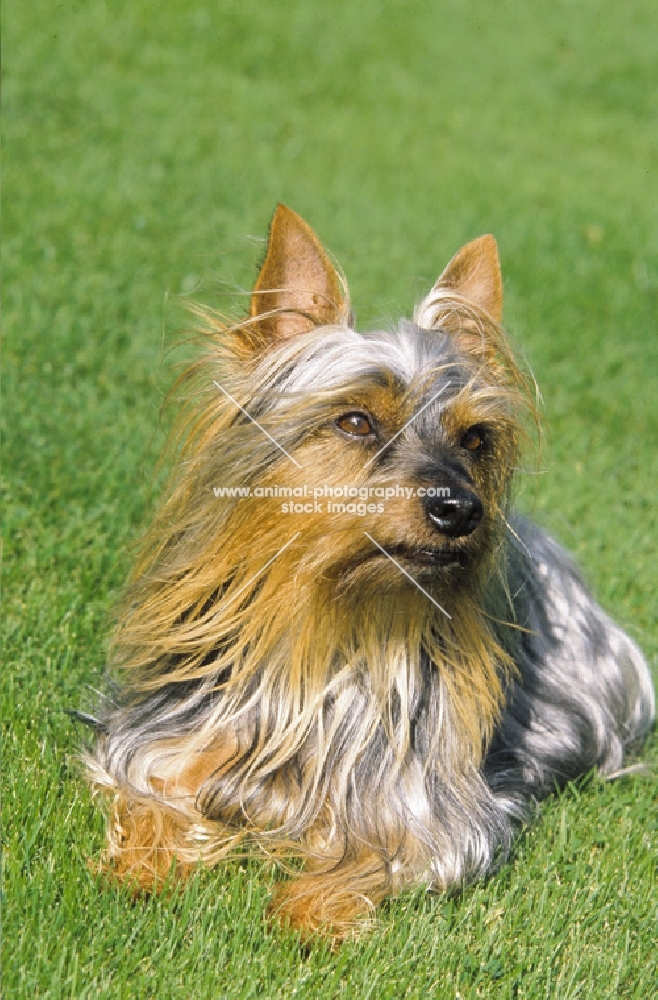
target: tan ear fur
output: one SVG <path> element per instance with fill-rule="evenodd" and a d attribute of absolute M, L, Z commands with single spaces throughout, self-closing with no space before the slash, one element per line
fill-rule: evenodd
<path fill-rule="evenodd" d="M 252 293 L 250 315 L 256 321 L 253 325 L 260 336 L 268 340 L 286 339 L 307 332 L 317 326 L 339 323 L 344 320 L 343 293 L 340 279 L 317 236 L 304 220 L 287 206 L 278 204 L 270 226 L 267 254 Z"/>
<path fill-rule="evenodd" d="M 502 280 L 496 240 L 492 235 L 483 235 L 462 247 L 451 260 L 435 284 L 433 291 L 446 290 L 452 291 L 486 312 L 495 323 L 500 323 L 502 316 Z"/>

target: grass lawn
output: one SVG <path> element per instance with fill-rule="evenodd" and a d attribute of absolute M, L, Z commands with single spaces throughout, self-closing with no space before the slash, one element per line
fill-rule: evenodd
<path fill-rule="evenodd" d="M 344 267 L 361 327 L 408 313 L 458 246 L 484 231 L 498 236 L 506 283 L 506 323 L 534 370 L 545 399 L 546 438 L 539 475 L 523 476 L 520 503 L 573 549 L 603 604 L 630 630 L 655 665 L 658 650 L 657 521 L 658 94 L 654 0 L 557 0 L 550 4 L 479 0 L 187 1 L 29 1 L 4 7 L 4 616 L 3 720 L 4 986 L 5 997 L 309 998 L 650 997 L 658 984 L 657 915 L 658 786 L 654 775 L 605 784 L 589 778 L 549 801 L 500 874 L 450 900 L 416 892 L 382 908 L 372 935 L 333 954 L 321 946 L 302 953 L 294 937 L 267 926 L 262 916 L 274 873 L 256 862 L 200 873 L 180 892 L 135 903 L 91 874 L 85 862 L 101 852 L 104 826 L 81 778 L 76 755 L 86 736 L 64 710 L 91 706 L 101 685 L 111 609 L 130 562 L 130 550 L 157 496 L 156 461 L 164 436 L 158 409 L 173 376 L 169 351 L 186 326 L 180 293 L 239 310 L 262 249 L 248 236 L 263 236 L 276 201 L 285 201 L 307 218 Z M 658 741 L 654 733 L 644 756 L 656 769 Z"/>

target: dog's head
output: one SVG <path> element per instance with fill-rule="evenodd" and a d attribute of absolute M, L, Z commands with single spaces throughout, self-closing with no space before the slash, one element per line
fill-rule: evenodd
<path fill-rule="evenodd" d="M 525 399 L 525 382 L 513 359 L 501 328 L 502 284 L 495 240 L 489 235 L 473 241 L 456 253 L 410 321 L 401 321 L 394 332 L 355 333 L 346 286 L 313 231 L 298 215 L 280 204 L 272 221 L 266 257 L 253 290 L 248 319 L 218 334 L 226 360 L 216 379 L 217 406 L 225 415 L 213 470 L 217 503 L 232 526 L 230 537 L 250 546 L 264 562 L 299 532 L 283 563 L 296 561 L 313 575 L 346 583 L 370 580 L 411 586 L 405 574 L 450 588 L 469 581 L 499 536 L 519 439 L 518 409 Z M 248 497 L 227 496 L 226 487 L 251 491 Z"/>

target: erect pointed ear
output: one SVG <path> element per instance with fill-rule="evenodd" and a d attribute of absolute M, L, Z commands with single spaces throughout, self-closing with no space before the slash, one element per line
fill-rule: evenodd
<path fill-rule="evenodd" d="M 496 240 L 492 235 L 484 235 L 468 243 L 457 252 L 438 279 L 425 301 L 420 305 L 419 312 L 425 317 L 430 314 L 432 305 L 438 303 L 441 298 L 453 293 L 482 310 L 496 323 L 500 323 L 502 316 L 502 280 Z"/>
<path fill-rule="evenodd" d="M 269 340 L 285 339 L 310 330 L 317 326 L 340 323 L 347 318 L 341 281 L 316 235 L 302 218 L 285 205 L 279 204 L 272 219 L 266 257 L 252 293 L 250 315 L 256 321 L 253 325 L 261 336 Z"/>

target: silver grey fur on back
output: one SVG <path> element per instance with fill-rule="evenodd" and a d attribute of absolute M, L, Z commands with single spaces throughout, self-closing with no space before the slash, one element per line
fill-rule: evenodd
<path fill-rule="evenodd" d="M 624 747 L 642 737 L 650 727 L 655 713 L 654 693 L 648 667 L 640 650 L 594 601 L 568 554 L 553 540 L 534 525 L 519 519 L 512 524 L 518 538 L 511 537 L 509 557 L 509 580 L 519 623 L 528 629 L 513 652 L 519 675 L 508 692 L 503 717 L 486 757 L 485 772 L 488 783 L 512 815 L 522 815 L 533 800 L 543 798 L 556 787 L 595 767 L 604 775 L 616 771 L 623 763 Z"/>

